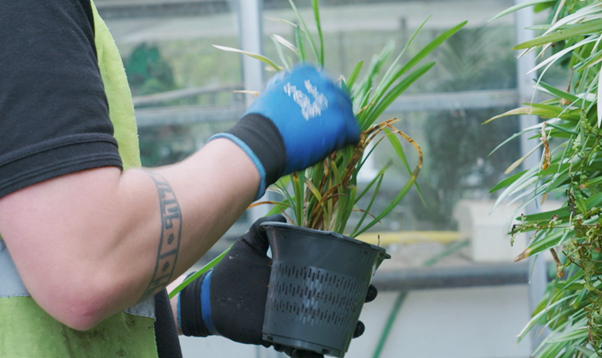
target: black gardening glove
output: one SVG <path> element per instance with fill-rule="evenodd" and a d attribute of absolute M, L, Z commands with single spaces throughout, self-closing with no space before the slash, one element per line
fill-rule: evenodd
<path fill-rule="evenodd" d="M 259 224 L 266 221 L 287 222 L 281 214 L 258 219 L 253 225 L 232 247 L 223 259 L 211 270 L 198 278 L 180 293 L 180 325 L 184 334 L 190 336 L 221 335 L 234 341 L 242 343 L 261 345 L 268 347 L 273 344 L 262 339 L 262 331 L 271 267 L 271 259 L 266 256 L 269 245 L 265 231 Z M 275 349 L 295 358 L 310 357 L 324 357 L 320 354 L 274 344 Z M 377 292 L 372 284 L 368 291 L 366 303 L 375 299 Z M 359 321 L 353 338 L 358 337 L 364 332 L 364 325 Z"/>

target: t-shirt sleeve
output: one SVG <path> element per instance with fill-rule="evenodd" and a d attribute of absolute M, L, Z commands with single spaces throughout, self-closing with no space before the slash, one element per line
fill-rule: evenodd
<path fill-rule="evenodd" d="M 56 0 L 52 1 L 20 0 L 18 1 L 0 1 L 0 197 L 33 184 L 62 175 L 92 168 L 122 165 L 109 116 L 107 101 L 98 67 L 94 42 L 94 33 L 89 0 Z"/>

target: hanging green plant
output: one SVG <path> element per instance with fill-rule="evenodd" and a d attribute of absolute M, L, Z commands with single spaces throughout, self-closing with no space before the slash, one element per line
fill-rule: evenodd
<path fill-rule="evenodd" d="M 518 114 L 531 114 L 541 116 L 542 122 L 511 137 L 504 144 L 521 135 L 528 135 L 540 139 L 537 148 L 542 150 L 542 158 L 538 165 L 515 174 L 500 182 L 491 192 L 503 189 L 495 206 L 506 200 L 523 202 L 523 207 L 534 201 L 543 202 L 550 196 L 564 200 L 561 209 L 518 217 L 519 223 L 512 228 L 511 234 L 527 233 L 531 236 L 527 249 L 517 257 L 516 261 L 550 251 L 556 265 L 556 278 L 548 285 L 546 293 L 529 322 L 517 337 L 520 342 L 534 327 L 547 327 L 551 332 L 535 352 L 534 357 L 602 357 L 602 217 L 599 212 L 602 201 L 602 113 L 599 98 L 602 93 L 600 69 L 602 64 L 602 1 L 559 0 L 555 1 L 531 1 L 502 12 L 498 17 L 527 6 L 536 6 L 535 10 L 552 9 L 549 24 L 537 27 L 544 31 L 540 36 L 514 47 L 526 51 L 540 51 L 543 58 L 532 71 L 541 71 L 535 88 L 550 98 L 540 103 L 531 103 L 493 118 L 486 122 Z M 544 82 L 542 78 L 548 69 L 554 66 L 565 66 L 570 75 L 566 89 L 559 89 Z M 517 168 L 526 158 L 534 153 L 535 149 L 509 167 L 508 173 Z"/>

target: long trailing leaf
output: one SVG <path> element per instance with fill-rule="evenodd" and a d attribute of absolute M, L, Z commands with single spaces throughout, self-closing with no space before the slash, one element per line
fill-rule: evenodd
<path fill-rule="evenodd" d="M 374 98 L 378 101 L 381 97 L 393 84 L 396 80 L 406 72 L 409 68 L 404 72 L 400 74 L 400 70 L 395 70 L 398 63 L 415 38 L 419 32 L 430 18 L 430 15 L 414 32 L 400 53 L 390 66 L 381 81 L 375 92 Z"/>
<path fill-rule="evenodd" d="M 596 41 L 598 39 L 592 38 L 587 38 L 575 44 L 560 51 L 549 57 L 532 68 L 528 73 L 534 72 L 547 65 L 547 68 L 558 61 L 564 56 L 574 50 L 578 48 L 588 44 Z"/>
<path fill-rule="evenodd" d="M 394 134 L 390 129 L 384 128 L 383 130 L 386 134 L 386 136 L 389 140 L 395 152 L 402 162 L 407 171 L 411 176 L 412 172 L 409 166 L 403 147 L 399 141 L 394 138 L 392 141 L 390 137 L 394 136 Z M 424 204 L 424 200 L 422 194 L 417 182 L 415 182 L 415 186 L 418 194 Z"/>
<path fill-rule="evenodd" d="M 522 115 L 535 115 L 539 116 L 543 118 L 556 118 L 559 112 L 554 111 L 544 108 L 539 108 L 531 106 L 525 106 L 527 107 L 522 107 L 511 110 L 499 115 L 497 115 L 489 119 L 481 124 L 487 124 L 497 119 L 509 116 Z M 560 116 L 560 118 L 573 118 L 567 114 L 566 114 Z"/>
<path fill-rule="evenodd" d="M 296 16 L 299 21 L 301 26 L 296 28 L 305 35 L 305 37 L 309 43 L 312 51 L 317 62 L 318 60 L 319 62 L 319 56 L 318 56 L 315 44 L 312 38 L 311 37 L 308 27 L 307 27 L 303 18 L 300 14 L 293 0 L 289 0 L 289 2 Z"/>
<path fill-rule="evenodd" d="M 298 27 L 298 25 L 293 22 L 290 21 L 285 19 L 279 18 L 275 18 L 266 16 L 265 19 L 268 20 L 276 22 L 282 22 L 291 26 L 294 28 Z"/>
<path fill-rule="evenodd" d="M 562 132 L 574 135 L 580 134 L 579 133 L 568 128 L 568 126 L 562 126 L 551 123 L 548 123 L 549 126 L 558 130 Z M 572 129 L 572 126 L 571 127 Z"/>
<path fill-rule="evenodd" d="M 490 190 L 489 193 L 492 193 L 496 191 L 506 187 L 512 184 L 513 183 L 524 174 L 528 171 L 524 170 L 509 177 L 501 181 Z"/>
<path fill-rule="evenodd" d="M 519 132 L 514 134 L 505 140 L 493 149 L 488 155 L 488 157 L 495 153 L 498 150 L 503 146 L 512 140 L 521 136 L 529 132 L 534 131 L 540 132 L 542 127 L 543 123 L 539 123 L 537 124 L 526 128 Z M 548 124 L 553 123 L 560 120 L 560 118 L 556 118 L 545 122 Z M 485 122 L 481 124 L 485 124 L 492 120 L 494 120 L 495 117 Z M 514 115 L 512 114 L 507 114 L 510 115 Z M 500 118 L 502 117 L 497 117 Z"/>
<path fill-rule="evenodd" d="M 364 195 L 368 193 L 371 188 L 375 185 L 379 178 L 379 174 L 377 174 L 366 186 L 358 196 L 356 196 L 354 204 L 356 204 L 362 199 Z M 384 171 L 388 169 L 388 166 L 386 166 L 382 168 L 381 171 Z"/>
<path fill-rule="evenodd" d="M 598 14 L 602 11 L 602 9 L 599 5 L 599 3 L 594 2 L 578 10 L 571 14 L 569 14 L 561 19 L 552 23 L 550 27 L 544 34 L 545 35 L 567 25 L 579 23 L 588 21 L 592 19 L 599 18 Z"/>
<path fill-rule="evenodd" d="M 282 45 L 276 40 L 274 36 L 270 37 L 274 43 L 276 50 L 281 62 L 286 70 L 290 69 L 291 65 L 287 59 L 286 58 L 282 49 Z"/>
<path fill-rule="evenodd" d="M 530 131 L 533 131 L 533 129 L 526 129 L 522 131 L 517 133 L 516 133 L 509 137 L 493 149 L 488 155 L 488 157 L 489 157 L 502 147 L 514 139 L 518 138 L 526 133 Z"/>
<path fill-rule="evenodd" d="M 295 39 L 299 53 L 299 57 L 301 62 L 306 62 L 307 60 L 307 54 L 305 48 L 302 34 L 302 30 L 297 26 L 296 28 L 295 26 Z"/>
<path fill-rule="evenodd" d="M 563 332 L 563 334 L 553 338 L 547 341 L 547 344 L 562 343 L 567 341 L 579 339 L 583 339 L 587 338 L 588 334 L 588 330 L 586 326 L 578 327 L 572 326 L 570 332 Z"/>
<path fill-rule="evenodd" d="M 351 237 L 355 237 L 356 236 L 356 232 L 360 229 L 370 210 L 373 204 L 374 203 L 381 186 L 384 176 L 384 170 L 380 170 L 382 171 L 377 175 L 378 180 L 377 178 L 375 189 L 371 198 L 368 205 L 364 211 L 363 214 L 353 230 L 349 236 Z"/>
<path fill-rule="evenodd" d="M 233 244 L 225 250 L 219 255 L 204 266 L 199 270 L 190 276 L 186 279 L 172 291 L 169 294 L 169 298 L 171 299 L 177 295 L 182 290 L 196 279 L 206 272 L 213 268 L 216 264 L 220 262 L 223 258 L 229 251 L 234 244 Z"/>
<path fill-rule="evenodd" d="M 280 193 L 285 196 L 285 198 L 290 204 L 291 202 L 291 208 L 294 208 L 295 202 L 294 198 L 290 194 L 286 188 L 286 186 L 282 185 L 281 181 L 282 179 L 280 181 L 275 183 L 274 186 L 275 186 L 279 189 L 279 193 Z"/>
<path fill-rule="evenodd" d="M 349 197 L 345 197 L 344 204 L 339 206 L 338 214 L 336 220 L 337 225 L 336 232 L 342 234 L 345 232 L 347 222 L 352 212 L 355 203 L 355 199 L 357 195 L 357 186 L 353 185 L 351 188 Z"/>
<path fill-rule="evenodd" d="M 544 317 L 547 312 L 545 309 L 534 316 L 518 335 L 517 343 L 520 343 L 530 329 L 534 326 Z M 548 310 L 554 308 L 559 305 L 577 295 L 572 295 L 561 299 L 554 303 L 548 307 Z"/>
<path fill-rule="evenodd" d="M 595 20 L 584 23 L 566 26 L 565 28 L 549 34 L 547 35 L 538 37 L 515 46 L 513 49 L 516 50 L 524 49 L 544 45 L 544 44 L 558 42 L 566 39 L 602 31 L 602 19 L 598 20 Z"/>
<path fill-rule="evenodd" d="M 357 63 L 347 79 L 347 86 L 349 86 L 349 88 L 352 88 L 361 70 L 363 65 L 363 61 L 361 61 Z"/>
<path fill-rule="evenodd" d="M 365 129 L 373 124 L 380 115 L 406 90 L 418 79 L 432 68 L 435 64 L 433 61 L 420 67 L 402 80 L 389 91 L 370 114 L 365 121 L 362 128 Z"/>
<path fill-rule="evenodd" d="M 511 13 L 524 8 L 544 3 L 554 3 L 557 1 L 555 0 L 535 0 L 533 1 L 527 1 L 511 7 L 499 13 L 489 20 L 489 22 L 493 21 Z"/>
<path fill-rule="evenodd" d="M 533 222 L 542 221 L 548 221 L 552 220 L 552 217 L 555 216 L 561 219 L 569 217 L 570 213 L 568 208 L 565 207 L 560 209 L 535 214 L 527 215 L 524 218 L 525 221 Z"/>
<path fill-rule="evenodd" d="M 421 148 L 418 145 L 414 140 L 401 131 L 389 125 L 389 129 L 393 132 L 398 134 L 411 144 L 416 149 L 418 156 L 418 162 L 410 177 L 402 189 L 384 210 L 378 215 L 372 221 L 356 232 L 354 237 L 361 234 L 375 225 L 380 222 L 380 220 L 390 213 L 397 204 L 402 200 L 413 185 L 422 167 L 423 157 Z M 398 140 L 395 136 L 388 136 L 389 140 Z"/>
<path fill-rule="evenodd" d="M 358 86 L 353 89 L 352 94 L 355 99 L 362 98 L 359 108 L 364 107 L 369 99 L 369 97 L 365 99 L 365 95 L 373 90 L 372 86 L 375 78 L 380 71 L 383 65 L 390 56 L 394 48 L 394 42 L 390 41 L 383 49 L 378 55 L 373 55 L 371 62 L 366 74 L 363 79 Z M 358 119 L 361 125 L 362 119 L 362 115 L 360 115 Z"/>
<path fill-rule="evenodd" d="M 583 99 L 578 97 L 565 91 L 560 90 L 544 82 L 539 82 L 539 86 L 545 91 L 559 98 L 561 98 L 569 102 L 570 103 L 574 103 L 579 101 Z"/>
<path fill-rule="evenodd" d="M 318 34 L 319 38 L 320 48 L 320 54 L 319 63 L 321 67 L 324 67 L 324 43 L 321 25 L 319 7 L 319 0 L 312 0 L 312 6 L 315 20 Z"/>
<path fill-rule="evenodd" d="M 278 72 L 282 70 L 280 67 L 268 58 L 259 54 L 254 53 L 234 48 L 223 46 L 213 44 L 212 46 L 220 50 L 229 52 L 233 52 L 243 54 L 251 57 L 261 61 L 272 67 L 274 70 L 278 71 Z"/>
<path fill-rule="evenodd" d="M 510 196 L 516 193 L 517 189 L 520 189 L 521 187 L 530 185 L 536 183 L 538 180 L 537 175 L 539 167 L 534 167 L 529 169 L 528 169 L 526 173 L 520 177 L 503 191 L 497 199 L 492 208 L 491 211 L 495 210 L 495 209 L 499 204 Z"/>
<path fill-rule="evenodd" d="M 402 76 L 429 54 L 440 45 L 456 33 L 463 27 L 466 25 L 467 21 L 465 21 L 444 32 L 433 40 L 423 48 L 402 67 L 390 80 L 394 82 Z"/>
<path fill-rule="evenodd" d="M 275 34 L 271 36 L 274 40 L 283 45 L 293 52 L 297 55 L 299 55 L 299 51 L 297 47 L 287 40 L 281 36 Z"/>
<path fill-rule="evenodd" d="M 598 128 L 600 128 L 602 124 L 602 100 L 598 100 L 597 103 L 597 124 Z M 601 99 L 602 97 L 602 77 L 598 71 L 598 78 L 599 76 L 598 85 L 598 98 Z"/>
<path fill-rule="evenodd" d="M 517 168 L 519 166 L 530 156 L 543 145 L 543 143 L 539 143 L 539 144 L 535 146 L 526 154 L 522 157 L 517 160 L 510 166 L 506 169 L 504 173 L 507 174 L 511 172 Z"/>
<path fill-rule="evenodd" d="M 304 172 L 303 171 L 299 172 L 295 172 L 292 175 L 292 180 L 295 197 L 294 199 L 295 207 L 295 216 L 298 226 L 303 226 L 303 206 L 304 202 L 303 198 L 304 192 L 302 184 L 299 178 L 299 173 L 301 174 L 301 177 L 304 177 Z"/>

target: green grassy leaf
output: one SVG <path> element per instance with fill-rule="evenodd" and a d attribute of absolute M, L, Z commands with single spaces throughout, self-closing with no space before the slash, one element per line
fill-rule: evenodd
<path fill-rule="evenodd" d="M 233 243 L 229 248 L 225 250 L 218 256 L 212 260 L 204 266 L 199 270 L 185 280 L 172 291 L 169 294 L 169 298 L 171 299 L 177 295 L 182 290 L 196 279 L 206 272 L 213 268 L 216 264 L 220 262 L 223 258 L 229 251 L 233 245 Z"/>
<path fill-rule="evenodd" d="M 385 89 L 387 89 L 396 81 L 446 40 L 460 30 L 468 21 L 465 21 L 446 31 L 437 37 L 423 48 L 402 67 L 391 76 L 386 82 Z M 379 109 L 381 113 L 394 101 L 390 100 L 391 94 L 399 85 L 399 84 L 392 90 L 385 95 L 384 96 L 384 91 L 378 92 L 375 96 L 375 101 L 379 101 L 382 95 L 386 98 L 381 101 L 387 105 Z M 380 114 L 377 111 L 377 115 L 372 114 L 365 120 L 361 121 L 363 130 L 367 128 L 377 119 Z M 416 35 L 416 31 L 412 38 Z M 396 96 L 392 99 L 395 100 Z"/>
<path fill-rule="evenodd" d="M 543 310 L 536 314 L 528 323 L 518 335 L 517 343 L 519 343 L 525 336 L 541 319 L 545 317 L 547 310 Z M 548 307 L 548 310 L 552 309 L 558 306 L 564 302 L 576 296 L 577 295 L 570 295 L 557 301 L 552 304 Z M 549 356 L 552 357 L 554 356 Z"/>
<path fill-rule="evenodd" d="M 405 73 L 419 62 L 445 41 L 456 33 L 463 27 L 466 25 L 467 21 L 465 21 L 444 32 L 428 44 L 422 49 L 400 69 L 394 78 L 398 78 Z"/>
<path fill-rule="evenodd" d="M 266 57 L 261 55 L 246 51 L 245 51 L 238 49 L 224 46 L 214 45 L 212 46 L 223 51 L 232 52 L 243 54 L 261 61 L 272 67 L 274 70 L 278 71 L 278 72 L 282 70 L 282 68 L 273 62 L 273 61 Z"/>
<path fill-rule="evenodd" d="M 360 229 L 356 231 L 352 237 L 356 237 L 380 222 L 380 220 L 390 213 L 398 204 L 405 196 L 414 184 L 416 180 L 418 174 L 420 170 L 419 165 L 414 171 L 399 193 L 392 200 L 387 207 L 370 222 Z M 397 137 L 390 135 L 386 137 L 388 137 L 390 141 L 398 141 Z"/>
<path fill-rule="evenodd" d="M 366 98 L 365 95 L 371 92 L 374 79 L 380 71 L 382 67 L 385 62 L 390 56 L 394 48 L 394 42 L 390 41 L 383 49 L 378 55 L 373 55 L 370 66 L 368 70 L 361 83 L 352 92 L 354 99 L 360 98 L 365 99 L 366 103 L 365 101 L 360 102 L 359 108 L 363 108 L 368 102 L 369 98 L 370 97 Z M 365 117 L 365 113 L 363 113 L 358 116 L 361 125 L 362 122 L 362 118 Z"/>
<path fill-rule="evenodd" d="M 379 173 L 371 180 L 355 199 L 354 204 L 357 204 L 363 197 L 366 193 L 368 193 L 372 186 L 378 181 L 380 173 L 383 172 L 383 173 L 388 169 L 389 165 L 386 165 L 388 166 L 383 167 Z"/>
<path fill-rule="evenodd" d="M 499 115 L 492 117 L 481 124 L 487 124 L 495 120 L 503 117 L 519 115 L 535 115 L 539 116 L 543 118 L 557 118 L 559 114 L 558 110 L 553 110 L 545 108 L 539 108 L 532 106 L 526 106 L 511 110 Z M 560 118 L 564 118 L 562 117 L 567 115 L 560 115 Z"/>
<path fill-rule="evenodd" d="M 587 327 L 578 327 L 573 326 L 569 330 L 564 332 L 560 335 L 553 338 L 547 341 L 547 344 L 563 343 L 569 341 L 576 340 L 580 340 L 588 337 L 588 332 Z"/>
<path fill-rule="evenodd" d="M 305 37 L 310 45 L 310 47 L 312 51 L 317 62 L 319 62 L 320 59 L 317 53 L 316 47 L 314 42 L 307 27 L 303 18 L 300 14 L 293 0 L 289 0 L 289 2 L 296 16 L 299 21 L 301 26 L 297 28 L 305 35 Z"/>
<path fill-rule="evenodd" d="M 569 126 L 565 126 L 558 125 L 551 123 L 547 123 L 547 125 L 558 130 L 562 132 L 568 133 L 572 135 L 577 135 L 580 133 L 568 128 Z M 570 128 L 574 128 L 574 126 L 570 126 L 570 127 Z M 557 133 L 552 133 L 555 134 Z"/>
<path fill-rule="evenodd" d="M 538 84 L 539 87 L 541 87 L 540 90 L 543 89 L 544 91 L 549 93 L 559 98 L 565 99 L 567 101 L 574 104 L 575 104 L 583 99 L 579 98 L 579 97 L 556 88 L 544 82 L 540 81 Z"/>
<path fill-rule="evenodd" d="M 552 216 L 558 216 L 558 219 L 568 218 L 570 216 L 570 212 L 566 207 L 555 210 L 534 214 L 526 215 L 523 219 L 528 222 L 550 221 L 552 218 Z M 517 220 L 521 220 L 518 217 Z"/>
<path fill-rule="evenodd" d="M 530 6 L 533 6 L 544 3 L 550 3 L 552 6 L 556 1 L 554 0 L 536 0 L 532 1 L 527 1 L 511 7 L 499 13 L 492 18 L 489 22 L 493 21 L 499 18 L 516 11 Z"/>
<path fill-rule="evenodd" d="M 602 31 L 602 19 L 599 19 L 573 25 L 568 25 L 554 32 L 522 43 L 517 45 L 512 49 L 517 50 L 526 49 L 528 48 L 535 47 L 550 43 L 558 42 L 566 39 L 599 32 Z"/>
<path fill-rule="evenodd" d="M 417 69 L 394 86 L 375 107 L 373 111 L 369 111 L 370 114 L 362 124 L 362 129 L 366 129 L 373 124 L 384 111 L 406 90 L 417 80 L 434 66 L 436 62 L 430 62 Z"/>
<path fill-rule="evenodd" d="M 269 216 L 282 213 L 287 209 L 292 208 L 289 201 L 285 199 L 286 200 L 281 201 L 270 210 L 265 216 Z"/>
<path fill-rule="evenodd" d="M 286 69 L 290 69 L 291 65 L 287 59 L 286 58 L 282 49 L 282 45 L 276 40 L 274 36 L 271 37 L 271 38 L 274 43 L 276 50 L 281 62 Z"/>
<path fill-rule="evenodd" d="M 557 1 L 551 1 L 547 2 L 535 5 L 533 9 L 534 12 L 537 13 L 547 9 L 553 7 L 556 2 Z"/>
<path fill-rule="evenodd" d="M 324 67 L 324 43 L 321 25 L 319 7 L 319 0 L 312 0 L 312 6 L 318 34 L 319 38 L 320 48 L 320 54 L 319 63 L 321 67 Z"/>
<path fill-rule="evenodd" d="M 293 52 L 298 56 L 299 55 L 299 51 L 297 47 L 287 40 L 281 36 L 275 34 L 271 36 L 274 40 L 281 44 Z"/>
<path fill-rule="evenodd" d="M 509 186 L 500 194 L 495 203 L 492 209 L 492 211 L 503 201 L 510 196 L 521 190 L 522 187 L 531 185 L 538 181 L 537 175 L 539 171 L 539 167 L 534 167 L 527 170 L 525 174 L 521 176 Z"/>
<path fill-rule="evenodd" d="M 513 171 L 517 168 L 530 156 L 542 146 L 543 146 L 543 143 L 539 143 L 539 144 L 535 146 L 525 155 L 517 160 L 510 166 L 506 169 L 504 173 L 508 174 Z"/>
<path fill-rule="evenodd" d="M 489 157 L 502 147 L 514 139 L 519 137 L 531 131 L 536 131 L 539 133 L 541 126 L 542 125 L 538 125 L 533 127 L 524 129 L 520 132 L 514 134 L 508 138 L 506 139 L 492 150 L 488 155 L 488 157 Z"/>
<path fill-rule="evenodd" d="M 303 211 L 304 201 L 303 197 L 304 193 L 304 180 L 303 184 L 299 178 L 299 177 L 304 178 L 305 176 L 304 171 L 299 171 L 291 174 L 292 183 L 295 197 L 294 196 L 295 210 L 295 216 L 298 226 L 303 226 Z"/>
<path fill-rule="evenodd" d="M 383 129 L 393 148 L 398 157 L 402 162 L 408 174 L 412 176 L 412 171 L 408 164 L 404 149 L 400 142 L 397 139 L 392 131 L 387 128 Z M 417 182 L 415 183 L 416 189 L 420 198 L 424 204 L 424 200 L 422 194 Z"/>
<path fill-rule="evenodd" d="M 595 207 L 599 207 L 602 203 L 602 193 L 598 193 L 588 198 L 585 202 L 585 203 L 587 210 L 590 210 Z"/>
<path fill-rule="evenodd" d="M 387 71 L 383 77 L 378 87 L 375 92 L 374 99 L 372 100 L 377 101 L 381 99 L 383 94 L 391 87 L 396 80 L 400 78 L 403 74 L 409 70 L 409 66 L 403 73 L 400 73 L 400 69 L 397 69 L 397 64 L 400 60 L 403 55 L 411 44 L 416 36 L 431 16 L 429 16 L 414 32 L 400 53 L 397 57 L 389 67 Z"/>
<path fill-rule="evenodd" d="M 360 72 L 363 65 L 363 61 L 359 61 L 361 62 L 358 62 L 350 74 L 346 82 L 348 87 L 351 88 L 352 88 Z"/>
<path fill-rule="evenodd" d="M 496 191 L 506 187 L 512 184 L 513 183 L 524 174 L 528 171 L 524 170 L 509 177 L 501 181 L 490 190 L 489 193 L 492 193 Z"/>
<path fill-rule="evenodd" d="M 375 200 L 380 188 L 382 181 L 384 177 L 384 170 L 380 170 L 382 171 L 377 176 L 378 180 L 377 180 L 374 192 L 368 205 L 364 211 L 359 221 L 349 236 L 351 237 L 355 237 L 356 236 L 356 232 L 360 229 L 370 210 Z"/>
<path fill-rule="evenodd" d="M 302 34 L 302 30 L 297 26 L 296 28 L 295 26 L 295 39 L 299 53 L 299 57 L 301 62 L 306 62 L 307 60 L 307 54 L 305 49 L 304 42 Z"/>

